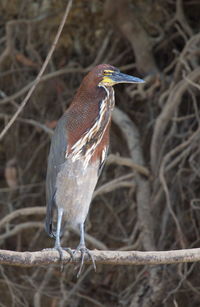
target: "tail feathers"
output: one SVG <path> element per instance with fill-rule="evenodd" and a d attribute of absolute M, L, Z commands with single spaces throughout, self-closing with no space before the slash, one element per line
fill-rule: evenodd
<path fill-rule="evenodd" d="M 47 204 L 47 212 L 45 222 L 45 229 L 48 235 L 51 237 L 55 238 L 56 236 L 55 237 L 55 232 L 53 230 L 53 213 L 55 205 L 53 199 Z"/>
<path fill-rule="evenodd" d="M 45 222 L 45 229 L 48 235 L 51 237 L 56 239 L 56 227 L 54 228 L 55 221 L 53 221 L 54 210 L 56 210 L 56 206 L 54 200 L 55 194 L 54 192 L 54 197 L 52 199 L 47 205 L 47 212 Z M 60 237 L 62 237 L 63 236 L 64 228 L 62 224 L 62 228 L 60 233 Z"/>
<path fill-rule="evenodd" d="M 45 229 L 48 235 L 53 238 L 54 236 L 54 234 L 52 230 L 52 224 L 49 224 L 46 220 L 45 225 Z"/>
<path fill-rule="evenodd" d="M 53 238 L 56 239 L 56 229 L 53 229 L 53 224 L 52 215 L 47 214 L 45 222 L 45 229 L 48 235 Z M 65 223 L 64 224 L 60 232 L 60 237 L 62 237 L 64 233 Z"/>
<path fill-rule="evenodd" d="M 53 225 L 52 216 L 50 216 L 47 214 L 45 222 L 45 229 L 48 235 L 51 237 L 55 238 L 55 234 L 53 230 Z"/>
<path fill-rule="evenodd" d="M 55 208 L 55 198 L 56 190 L 55 190 L 51 198 L 50 199 L 49 201 L 48 199 L 47 206 L 47 210 L 45 222 L 45 229 L 48 235 L 53 238 L 56 238 L 55 232 L 53 230 L 53 212 Z"/>

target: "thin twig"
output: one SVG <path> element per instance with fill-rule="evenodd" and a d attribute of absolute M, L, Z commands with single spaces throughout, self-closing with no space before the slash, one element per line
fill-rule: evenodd
<path fill-rule="evenodd" d="M 149 177 L 150 173 L 148 169 L 145 167 L 141 165 L 137 164 L 132 161 L 132 159 L 118 156 L 119 155 L 110 154 L 106 163 L 107 165 L 112 164 L 114 163 L 120 165 L 126 166 L 131 168 L 139 173 L 148 177 Z"/>

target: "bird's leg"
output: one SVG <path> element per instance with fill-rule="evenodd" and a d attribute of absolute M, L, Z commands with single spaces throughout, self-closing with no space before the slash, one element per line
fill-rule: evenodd
<path fill-rule="evenodd" d="M 56 237 L 54 249 L 56 249 L 59 253 L 61 264 L 61 271 L 63 271 L 63 250 L 67 251 L 70 255 L 72 260 L 74 256 L 72 250 L 69 248 L 63 248 L 62 249 L 60 240 L 61 234 L 61 228 L 63 213 L 63 208 L 58 208 L 57 225 L 56 233 Z"/>
<path fill-rule="evenodd" d="M 63 208 L 58 208 L 57 225 L 56 234 L 56 238 L 54 248 L 58 250 L 60 257 L 61 262 L 63 258 L 61 243 L 60 240 L 61 227 L 62 221 L 63 212 Z"/>
<path fill-rule="evenodd" d="M 95 261 L 92 255 L 88 249 L 87 249 L 85 245 L 84 228 L 84 223 L 82 223 L 79 225 L 80 229 L 80 242 L 74 253 L 75 255 L 79 250 L 81 253 L 81 262 L 79 270 L 77 275 L 77 279 L 79 277 L 82 271 L 83 266 L 84 262 L 85 254 L 86 254 L 91 258 L 93 265 L 94 270 L 96 271 L 96 266 Z"/>
<path fill-rule="evenodd" d="M 60 270 L 63 271 L 63 251 L 61 245 L 60 238 L 61 228 L 63 212 L 63 208 L 58 208 L 57 217 L 57 223 L 56 234 L 56 238 L 54 248 L 55 249 L 58 251 L 60 257 L 61 265 Z"/>
<path fill-rule="evenodd" d="M 69 248 L 63 248 L 62 249 L 60 240 L 61 234 L 61 229 L 63 213 L 63 208 L 58 208 L 57 217 L 57 228 L 55 234 L 54 232 L 55 239 L 55 243 L 54 248 L 49 248 L 43 249 L 44 251 L 51 250 L 57 250 L 59 254 L 61 263 L 61 271 L 63 271 L 63 250 L 67 251 L 71 257 L 72 260 L 74 257 L 74 255 L 71 249 Z"/>

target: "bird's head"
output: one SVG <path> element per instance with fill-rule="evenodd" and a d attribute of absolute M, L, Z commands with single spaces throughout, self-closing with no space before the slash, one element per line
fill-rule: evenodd
<path fill-rule="evenodd" d="M 105 87 L 114 86 L 115 84 L 122 83 L 142 83 L 145 81 L 141 79 L 136 77 L 125 74 L 120 72 L 120 70 L 115 67 L 108 64 L 100 64 L 92 69 L 88 75 L 89 78 L 93 79 L 93 83 L 94 82 L 99 86 L 107 86 Z"/>

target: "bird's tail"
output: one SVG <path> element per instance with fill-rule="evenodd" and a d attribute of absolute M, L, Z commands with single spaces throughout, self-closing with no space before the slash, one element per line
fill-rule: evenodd
<path fill-rule="evenodd" d="M 53 211 L 51 206 L 51 210 L 49 210 L 49 206 L 47 206 L 47 212 L 45 222 L 45 229 L 48 235 L 51 237 L 55 238 L 55 234 L 53 230 Z"/>
<path fill-rule="evenodd" d="M 49 199 L 47 205 L 47 209 L 45 223 L 45 229 L 48 235 L 51 237 L 55 238 L 56 236 L 54 231 L 53 230 L 53 213 L 55 212 L 53 212 L 55 208 L 55 204 L 54 200 L 55 196 L 55 192 L 50 200 Z"/>

